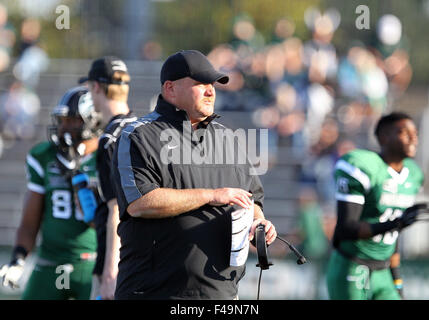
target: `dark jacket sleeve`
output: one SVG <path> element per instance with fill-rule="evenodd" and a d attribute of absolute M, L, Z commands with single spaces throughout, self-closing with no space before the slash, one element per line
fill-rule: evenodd
<path fill-rule="evenodd" d="M 114 151 L 115 143 L 108 143 L 107 139 L 101 139 L 99 144 L 98 151 L 99 155 L 98 156 L 100 160 L 97 164 L 97 168 L 99 175 L 100 185 L 102 192 L 104 200 L 107 202 L 112 199 L 116 198 L 115 188 L 112 179 L 112 159 Z"/>
<path fill-rule="evenodd" d="M 137 134 L 130 134 L 124 130 L 121 135 L 117 143 L 112 161 L 114 183 L 118 197 L 118 203 L 121 215 L 125 212 L 129 204 L 143 196 L 149 192 L 161 186 L 161 178 L 159 170 L 155 162 L 146 150 Z"/>
<path fill-rule="evenodd" d="M 259 176 L 255 175 L 251 177 L 251 183 L 249 192 L 252 193 L 254 202 L 256 204 L 263 210 L 264 192 L 262 184 L 259 178 Z"/>

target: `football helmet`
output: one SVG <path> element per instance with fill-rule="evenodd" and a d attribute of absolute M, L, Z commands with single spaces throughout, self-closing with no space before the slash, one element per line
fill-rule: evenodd
<path fill-rule="evenodd" d="M 48 136 L 50 141 L 57 147 L 58 151 L 57 156 L 62 164 L 69 169 L 75 169 L 75 161 L 83 155 L 85 147 L 82 143 L 85 140 L 100 136 L 103 130 L 101 120 L 101 114 L 95 111 L 91 95 L 87 87 L 80 86 L 68 90 L 62 97 L 51 113 L 52 121 L 52 125 L 48 127 Z"/>
<path fill-rule="evenodd" d="M 50 128 L 49 135 L 51 139 L 53 134 L 59 140 L 64 139 L 64 134 L 68 130 L 60 130 L 62 123 L 62 117 L 75 117 L 83 119 L 82 128 L 75 128 L 74 130 L 80 132 L 73 132 L 73 144 L 77 145 L 84 140 L 90 139 L 94 137 L 98 137 L 102 132 L 101 119 L 101 114 L 95 111 L 91 95 L 86 87 L 80 86 L 82 87 L 76 87 L 69 90 L 63 95 L 59 102 L 54 108 L 51 114 L 52 118 L 52 125 Z"/>

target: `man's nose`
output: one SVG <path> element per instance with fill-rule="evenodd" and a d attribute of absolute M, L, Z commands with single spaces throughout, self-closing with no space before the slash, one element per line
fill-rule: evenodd
<path fill-rule="evenodd" d="M 205 90 L 206 95 L 210 96 L 214 95 L 215 90 L 213 84 L 206 84 L 206 92 Z"/>

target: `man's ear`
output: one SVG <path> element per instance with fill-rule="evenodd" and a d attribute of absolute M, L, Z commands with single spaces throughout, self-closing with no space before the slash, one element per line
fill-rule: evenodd
<path fill-rule="evenodd" d="M 175 97 L 175 86 L 173 82 L 169 80 L 168 80 L 164 82 L 163 87 L 163 92 L 167 98 L 171 98 L 170 99 Z"/>

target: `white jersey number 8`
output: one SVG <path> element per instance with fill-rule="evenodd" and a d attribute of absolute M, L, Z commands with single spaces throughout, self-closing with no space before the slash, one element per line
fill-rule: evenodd
<path fill-rule="evenodd" d="M 69 219 L 72 214 L 72 196 L 70 191 L 66 190 L 54 190 L 51 197 L 52 203 L 53 217 L 61 219 Z M 75 218 L 80 221 L 84 220 L 83 219 L 83 215 L 80 210 L 76 208 L 75 213 Z"/>

